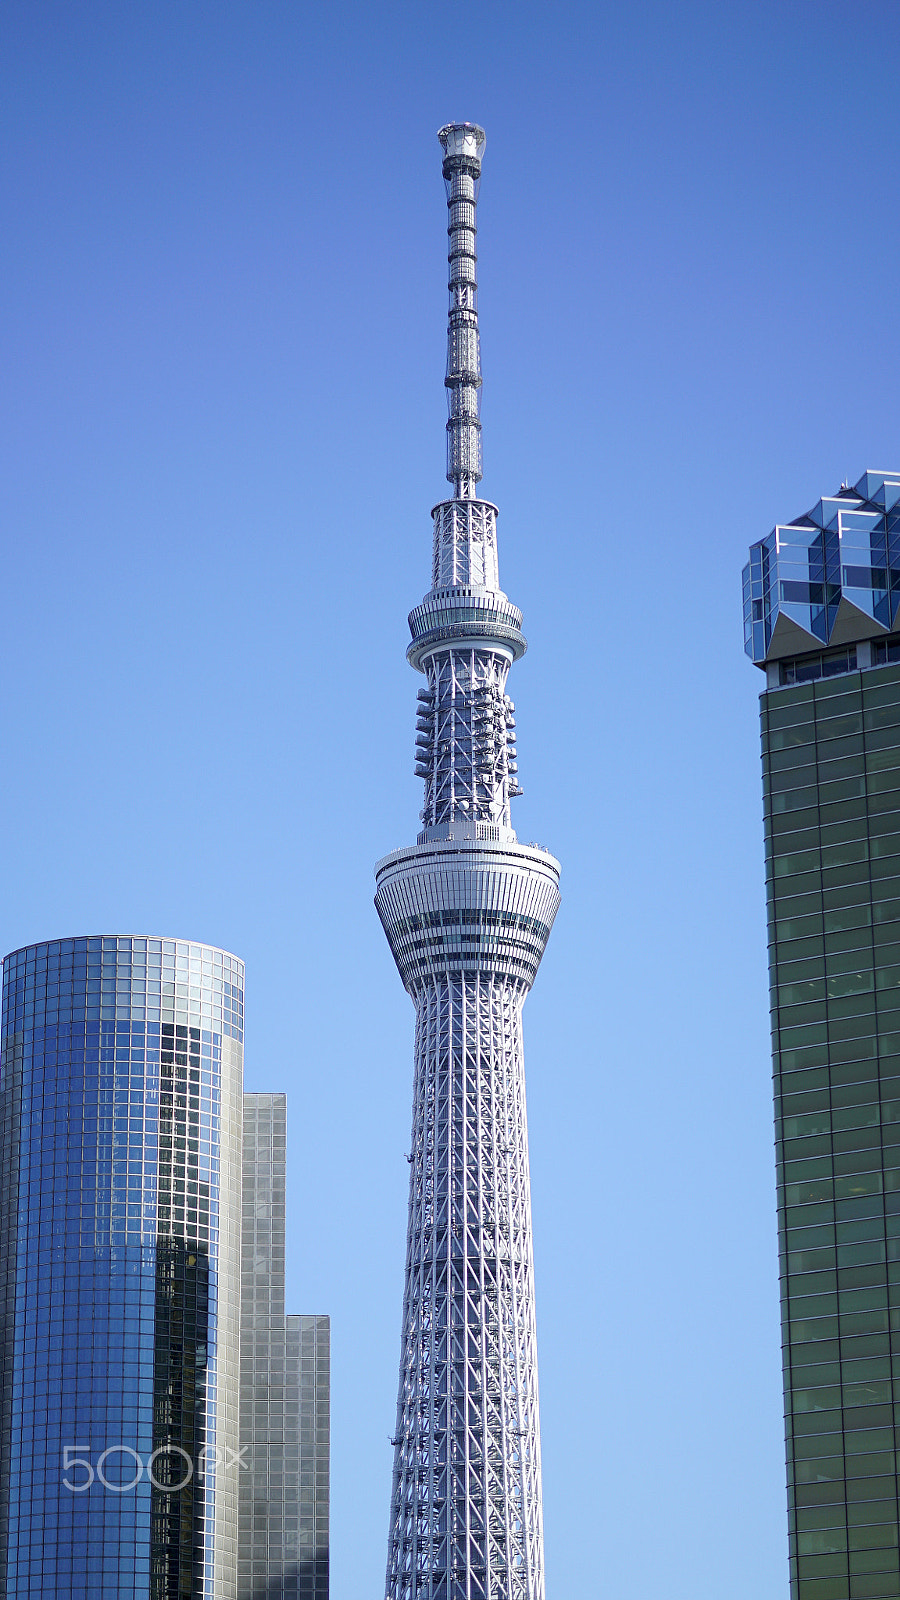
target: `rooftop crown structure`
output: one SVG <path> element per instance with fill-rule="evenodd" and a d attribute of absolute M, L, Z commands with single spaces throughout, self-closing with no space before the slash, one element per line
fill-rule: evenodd
<path fill-rule="evenodd" d="M 476 497 L 482 471 L 476 265 L 476 199 L 486 138 L 481 128 L 463 122 L 439 130 L 449 211 L 449 280 L 447 473 L 454 495 L 434 508 L 432 588 L 410 615 L 409 661 L 427 680 L 419 692 L 415 767 L 426 788 L 417 845 L 395 851 L 378 863 L 376 904 L 404 985 L 416 1006 L 415 1076 L 407 1256 L 387 1583 L 387 1600 L 544 1600 L 539 1426 L 529 1179 L 521 1016 L 558 907 L 559 863 L 542 848 L 520 845 L 511 824 L 510 799 L 519 795 L 513 703 L 505 689 L 509 668 L 525 651 L 521 614 L 499 587 L 495 506 Z"/>

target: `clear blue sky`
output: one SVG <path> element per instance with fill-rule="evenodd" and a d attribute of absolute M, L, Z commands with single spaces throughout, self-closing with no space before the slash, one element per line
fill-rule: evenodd
<path fill-rule="evenodd" d="M 416 680 L 405 663 L 406 613 L 429 586 L 430 506 L 444 494 L 445 207 L 435 129 L 449 119 L 479 120 L 489 134 L 479 212 L 486 494 L 499 503 L 503 586 L 524 610 L 530 653 L 513 672 L 523 788 L 515 825 L 562 858 L 564 903 L 526 1017 L 542 1395 L 548 1595 L 617 1600 L 786 1600 L 787 1576 L 756 673 L 741 654 L 740 575 L 748 544 L 866 468 L 898 468 L 898 9 L 894 3 L 661 3 L 297 4 L 281 0 L 6 0 L 3 22 L 2 172 L 3 750 L 1 947 L 77 932 L 167 932 L 226 945 L 247 960 L 247 1085 L 290 1093 L 290 1308 L 333 1314 L 333 1600 L 379 1596 L 384 1576 L 406 1214 L 414 1020 L 372 907 L 374 859 L 414 836 L 421 797 L 412 769 Z"/>

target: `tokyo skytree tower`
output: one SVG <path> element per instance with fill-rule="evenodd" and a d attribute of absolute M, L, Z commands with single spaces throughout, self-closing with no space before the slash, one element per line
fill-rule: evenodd
<path fill-rule="evenodd" d="M 525 651 L 521 614 L 499 587 L 495 505 L 476 497 L 481 476 L 480 365 L 476 276 L 476 200 L 486 137 L 478 126 L 462 123 L 440 129 L 449 213 L 449 282 L 447 475 L 454 493 L 434 508 L 432 588 L 410 615 L 409 661 L 427 680 L 418 693 L 416 772 L 424 781 L 423 827 L 414 846 L 397 850 L 378 862 L 376 905 L 404 985 L 416 1007 L 415 1081 L 403 1325 L 386 1592 L 388 1600 L 544 1600 L 540 1449 L 530 1199 L 521 1014 L 559 905 L 557 860 L 537 845 L 520 845 L 510 822 L 510 798 L 518 795 L 514 705 L 505 689 L 509 668 Z"/>

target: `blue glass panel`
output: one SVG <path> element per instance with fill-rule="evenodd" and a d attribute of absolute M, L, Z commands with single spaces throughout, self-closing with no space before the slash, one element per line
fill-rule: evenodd
<path fill-rule="evenodd" d="M 900 614 L 900 475 L 867 472 L 853 489 L 843 486 L 837 495 L 821 499 L 806 515 L 778 528 L 751 548 L 750 561 L 743 574 L 745 650 L 758 665 L 774 658 L 792 657 L 830 642 L 840 621 L 841 630 L 833 643 L 879 636 L 897 625 Z"/>
<path fill-rule="evenodd" d="M 147 1594 L 154 1538 L 157 1564 L 175 1499 L 166 1483 L 156 1491 L 146 1474 L 155 1447 L 186 1448 L 192 1462 L 204 1445 L 215 1447 L 218 1340 L 219 1140 L 224 1004 L 204 975 L 189 973 L 199 999 L 172 1008 L 172 1023 L 145 1018 L 154 999 L 159 1020 L 161 972 L 131 958 L 147 941 L 70 940 L 14 953 L 4 964 L 2 1053 L 0 1057 L 0 1168 L 3 1290 L 15 1309 L 4 1330 L 6 1369 L 13 1374 L 0 1407 L 0 1454 L 5 1526 L 0 1533 L 0 1590 L 46 1596 Z M 212 1475 L 192 1489 L 188 1512 L 195 1592 L 208 1600 L 216 1483 Z M 84 957 L 101 951 L 110 997 L 90 1016 L 86 992 L 98 982 Z M 228 1014 L 238 1031 L 243 969 L 234 961 Z M 180 1215 L 171 1202 L 173 1162 L 183 1179 Z M 168 1396 L 166 1416 L 154 1410 L 154 1387 L 163 1377 Z M 199 1023 L 207 1019 L 205 1053 L 201 1056 Z M 207 1114 L 199 1143 L 201 1103 Z"/>

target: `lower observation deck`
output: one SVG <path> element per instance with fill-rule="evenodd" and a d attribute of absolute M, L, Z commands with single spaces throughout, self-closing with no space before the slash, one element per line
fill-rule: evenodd
<path fill-rule="evenodd" d="M 435 840 L 394 851 L 376 864 L 376 905 L 404 985 L 412 996 L 425 984 L 450 975 L 479 974 L 513 980 L 531 989 L 559 904 L 559 862 L 539 846 L 472 840 Z"/>

